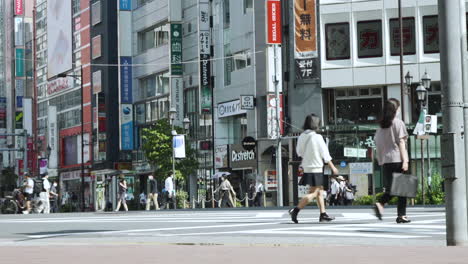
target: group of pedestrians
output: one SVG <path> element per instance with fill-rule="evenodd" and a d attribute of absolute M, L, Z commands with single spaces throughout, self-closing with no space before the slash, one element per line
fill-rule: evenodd
<path fill-rule="evenodd" d="M 315 199 L 320 211 L 319 222 L 327 222 L 336 219 L 326 213 L 324 198 L 324 183 L 323 170 L 324 164 L 328 165 L 331 170 L 333 175 L 338 175 L 338 170 L 334 165 L 327 146 L 323 137 L 317 133 L 320 126 L 320 119 L 316 115 L 312 114 L 306 117 L 303 127 L 304 132 L 299 136 L 296 149 L 298 156 L 302 157 L 302 167 L 304 172 L 302 184 L 309 186 L 309 193 L 303 197 L 297 206 L 289 211 L 291 219 L 294 223 L 298 223 L 298 214 L 304 207 Z M 391 191 L 393 177 L 393 173 L 400 173 L 408 171 L 409 158 L 406 146 L 408 135 L 404 122 L 398 117 L 400 114 L 400 104 L 397 99 L 391 98 L 384 103 L 382 117 L 379 123 L 380 126 L 376 133 L 375 139 L 378 164 L 383 167 L 383 177 L 385 192 L 381 198 L 374 206 L 374 212 L 376 217 L 380 220 L 382 220 L 384 205 L 392 198 Z M 339 201 L 339 193 L 342 191 L 346 192 L 352 190 L 341 175 L 333 178 L 330 190 L 333 201 L 331 204 L 336 205 Z M 408 223 L 412 222 L 406 216 L 407 197 L 398 197 L 398 215 L 396 219 L 396 223 Z"/>
<path fill-rule="evenodd" d="M 336 177 L 331 177 L 331 185 L 329 189 L 327 198 L 329 205 L 333 206 L 342 205 L 351 205 L 354 199 L 355 190 L 351 183 L 342 176 Z"/>
<path fill-rule="evenodd" d="M 28 214 L 33 212 L 33 201 L 37 205 L 34 209 L 34 213 L 42 213 L 47 214 L 58 211 L 58 199 L 57 182 L 50 183 L 48 174 L 42 174 L 40 179 L 33 179 L 29 173 L 24 174 L 25 179 L 22 186 L 24 199 L 25 199 L 25 207 L 22 214 Z"/>

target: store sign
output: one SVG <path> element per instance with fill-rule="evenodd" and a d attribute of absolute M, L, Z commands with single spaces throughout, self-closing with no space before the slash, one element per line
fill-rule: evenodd
<path fill-rule="evenodd" d="M 211 113 L 212 101 L 212 92 L 210 84 L 211 76 L 211 65 L 210 56 L 208 55 L 200 55 L 201 60 L 200 63 L 200 82 L 201 96 L 200 100 L 201 110 L 202 113 Z"/>
<path fill-rule="evenodd" d="M 241 109 L 244 110 L 254 110 L 255 108 L 255 99 L 253 95 L 241 95 L 240 99 Z"/>
<path fill-rule="evenodd" d="M 217 169 L 221 168 L 225 168 L 229 166 L 228 161 L 228 145 L 220 145 L 215 147 L 215 168 Z"/>
<path fill-rule="evenodd" d="M 133 103 L 132 96 L 132 58 L 130 57 L 120 57 L 120 68 L 121 72 L 120 76 L 121 80 L 120 79 L 121 85 L 121 103 L 125 104 L 129 104 Z"/>
<path fill-rule="evenodd" d="M 14 20 L 15 41 L 15 46 L 23 46 L 24 44 L 24 27 L 23 18 L 21 17 L 15 17 Z"/>
<path fill-rule="evenodd" d="M 232 116 L 248 113 L 246 112 L 248 111 L 241 109 L 240 103 L 240 100 L 236 100 L 228 102 L 219 104 L 218 105 L 218 118 L 222 118 Z"/>
<path fill-rule="evenodd" d="M 199 0 L 199 34 L 200 54 L 203 55 L 210 55 L 211 44 L 210 37 L 210 16 L 209 12 L 210 8 L 209 0 Z"/>
<path fill-rule="evenodd" d="M 317 23 L 316 0 L 295 0 L 294 4 L 295 22 L 295 57 L 296 79 L 301 80 L 314 79 L 318 78 L 319 74 L 317 44 Z"/>
<path fill-rule="evenodd" d="M 131 4 L 132 0 L 122 0 L 118 1 L 120 2 L 120 11 L 131 11 Z"/>
<path fill-rule="evenodd" d="M 174 76 L 180 76 L 183 74 L 182 65 L 182 24 L 178 23 L 171 23 L 170 26 L 170 47 L 171 55 L 170 59 L 171 65 L 171 75 Z"/>
<path fill-rule="evenodd" d="M 22 111 L 17 111 L 15 114 L 15 129 L 23 129 L 23 121 L 24 115 Z"/>
<path fill-rule="evenodd" d="M 15 58 L 15 76 L 18 77 L 24 77 L 25 75 L 25 62 L 24 49 L 16 49 Z"/>
<path fill-rule="evenodd" d="M 121 116 L 122 120 L 121 129 L 121 149 L 124 150 L 133 150 L 134 146 L 133 141 L 133 114 L 132 105 L 130 104 L 122 104 L 121 107 Z"/>
<path fill-rule="evenodd" d="M 252 168 L 257 166 L 257 159 L 255 150 L 245 150 L 241 144 L 238 144 L 234 145 L 230 145 L 229 149 L 230 153 L 229 158 L 230 156 L 230 164 L 231 168 Z"/>
<path fill-rule="evenodd" d="M 15 15 L 23 15 L 24 13 L 24 7 L 23 0 L 15 0 Z"/>
<path fill-rule="evenodd" d="M 81 171 L 80 170 L 76 171 L 64 172 L 60 173 L 60 178 L 62 181 L 79 180 L 80 178 Z"/>
<path fill-rule="evenodd" d="M 48 141 L 47 143 L 51 150 L 49 158 L 48 168 L 51 169 L 57 169 L 58 163 L 58 134 L 57 119 L 57 115 L 56 106 L 49 106 L 48 109 Z"/>
<path fill-rule="evenodd" d="M 244 149 L 250 151 L 255 149 L 257 145 L 257 141 L 252 137 L 248 136 L 250 137 L 245 137 L 242 141 L 242 145 Z"/>
<path fill-rule="evenodd" d="M 49 81 L 47 85 L 47 93 L 49 96 L 64 91 L 68 90 L 73 88 L 74 84 L 74 82 L 73 77 L 68 77 L 64 78 L 59 78 Z"/>
<path fill-rule="evenodd" d="M 361 163 L 351 163 L 349 164 L 350 174 L 372 174 L 373 172 L 373 166 L 372 162 L 365 162 Z"/>
<path fill-rule="evenodd" d="M 200 109 L 201 113 L 211 113 L 212 109 L 212 103 L 211 76 L 211 64 L 210 57 L 211 53 L 210 18 L 210 5 L 209 0 L 199 0 L 199 19 L 198 23 L 199 29 L 199 49 L 200 65 L 199 69 L 200 73 L 199 86 L 200 84 Z"/>
<path fill-rule="evenodd" d="M 278 134 L 278 124 L 276 108 L 276 97 L 274 94 L 271 94 L 267 95 L 267 128 L 268 138 L 273 139 L 277 139 L 279 135 Z M 284 134 L 284 113 L 283 108 L 284 102 L 283 95 L 280 95 L 280 103 L 279 107 L 280 117 L 280 135 Z"/>
<path fill-rule="evenodd" d="M 281 13 L 281 1 L 279 0 L 267 0 L 267 33 L 268 35 L 267 40 L 267 44 L 281 44 L 282 42 L 282 36 Z"/>
<path fill-rule="evenodd" d="M 23 136 L 16 136 L 15 139 L 15 148 L 20 149 L 24 148 L 24 140 L 25 140 Z M 16 151 L 15 157 L 17 159 L 23 159 L 23 151 Z M 23 134 L 23 130 L 21 129 L 15 129 L 15 134 Z"/>
<path fill-rule="evenodd" d="M 278 188 L 278 182 L 277 175 L 275 170 L 268 170 L 266 171 L 265 172 L 265 187 L 266 191 L 276 191 Z"/>
<path fill-rule="evenodd" d="M 282 50 L 281 46 L 268 46 L 267 49 L 267 86 L 268 92 L 275 93 L 277 88 L 280 93 L 283 91 L 282 72 L 282 64 L 281 60 L 282 54 Z"/>
<path fill-rule="evenodd" d="M 102 90 L 102 71 L 100 70 L 93 72 L 92 76 L 92 80 L 93 92 L 95 94 L 100 93 Z"/>

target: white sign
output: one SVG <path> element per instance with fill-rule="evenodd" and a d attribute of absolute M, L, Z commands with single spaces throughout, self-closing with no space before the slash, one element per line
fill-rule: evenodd
<path fill-rule="evenodd" d="M 368 157 L 367 156 L 367 149 L 351 148 L 344 147 L 344 156 L 347 157 L 364 158 Z"/>
<path fill-rule="evenodd" d="M 24 115 L 23 122 L 23 126 L 27 131 L 28 135 L 33 135 L 33 130 L 32 126 L 33 122 L 32 115 L 32 99 L 30 98 L 23 98 L 23 111 Z"/>
<path fill-rule="evenodd" d="M 349 164 L 350 174 L 372 174 L 373 172 L 373 166 L 372 162 L 365 162 L 361 163 L 351 163 Z"/>
<path fill-rule="evenodd" d="M 200 54 L 205 55 L 210 55 L 210 49 L 211 45 L 210 38 L 210 12 L 209 14 L 210 7 L 209 0 L 199 0 L 199 42 Z"/>
<path fill-rule="evenodd" d="M 277 85 L 280 93 L 282 92 L 282 67 L 281 58 L 282 54 L 281 47 L 282 46 L 277 45 L 273 46 L 269 46 L 267 49 L 267 85 L 268 92 L 275 93 L 275 85 Z M 276 54 L 274 53 L 276 48 Z M 274 60 L 276 55 L 276 61 Z M 275 69 L 276 66 L 276 71 Z"/>
<path fill-rule="evenodd" d="M 20 149 L 24 148 L 24 137 L 22 136 L 15 136 L 15 147 L 16 149 Z M 23 159 L 23 151 L 15 151 L 16 154 L 15 157 L 18 160 Z M 15 129 L 15 134 L 23 134 L 23 130 L 21 129 Z"/>
<path fill-rule="evenodd" d="M 215 147 L 215 169 L 228 167 L 228 145 L 220 145 Z"/>
<path fill-rule="evenodd" d="M 48 77 L 50 78 L 70 70 L 72 69 L 72 57 L 73 53 L 72 46 L 72 10 L 71 1 L 55 0 L 47 0 L 47 27 L 48 67 Z"/>
<path fill-rule="evenodd" d="M 171 108 L 174 107 L 177 112 L 174 122 L 175 127 L 176 126 L 183 126 L 184 113 L 183 94 L 183 78 L 181 77 L 172 77 L 171 79 L 170 77 L 171 87 Z"/>
<path fill-rule="evenodd" d="M 241 95 L 240 99 L 241 109 L 246 110 L 254 110 L 255 106 L 254 100 L 254 96 L 252 95 Z"/>
<path fill-rule="evenodd" d="M 49 106 L 48 109 L 48 137 L 47 141 L 49 146 L 51 150 L 49 158 L 48 168 L 51 169 L 57 169 L 58 165 L 58 140 L 57 115 L 56 106 Z"/>
<path fill-rule="evenodd" d="M 90 157 L 89 153 L 90 147 L 90 143 L 89 138 L 90 138 L 88 133 L 84 133 L 86 134 L 83 134 L 83 138 L 84 144 L 83 149 L 84 163 L 86 163 L 90 161 Z M 82 163 L 81 160 L 81 148 L 82 150 L 81 143 L 81 135 L 77 136 L 78 159 L 78 163 Z"/>
<path fill-rule="evenodd" d="M 424 131 L 427 133 L 437 133 L 437 116 L 435 115 L 427 115 L 425 116 L 424 125 Z"/>
<path fill-rule="evenodd" d="M 186 157 L 185 148 L 185 136 L 183 135 L 178 135 L 173 137 L 173 141 L 174 157 L 177 158 L 184 158 Z"/>
<path fill-rule="evenodd" d="M 242 109 L 241 110 L 240 100 L 236 100 L 234 101 L 218 104 L 218 118 L 220 118 L 238 115 L 247 113 L 247 111 Z"/>

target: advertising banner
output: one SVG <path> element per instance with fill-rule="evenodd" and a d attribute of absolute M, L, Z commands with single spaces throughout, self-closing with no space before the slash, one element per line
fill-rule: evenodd
<path fill-rule="evenodd" d="M 16 149 L 20 149 L 24 148 L 24 140 L 25 140 L 23 136 L 15 136 L 15 147 Z M 23 159 L 23 151 L 15 151 L 14 154 L 16 159 Z M 15 134 L 23 134 L 23 130 L 21 129 L 15 129 Z"/>
<path fill-rule="evenodd" d="M 183 135 L 178 135 L 173 137 L 173 141 L 174 157 L 177 158 L 186 158 L 185 145 L 185 136 Z"/>
<path fill-rule="evenodd" d="M 133 103 L 132 94 L 132 58 L 130 57 L 120 57 L 120 69 L 121 73 L 120 75 L 121 81 L 120 79 L 121 87 L 121 103 L 125 104 L 129 104 Z"/>
<path fill-rule="evenodd" d="M 177 112 L 174 122 L 175 127 L 176 126 L 183 126 L 184 112 L 183 91 L 183 78 L 181 77 L 174 77 L 170 79 L 171 85 L 171 107 L 175 108 Z"/>
<path fill-rule="evenodd" d="M 319 70 L 318 66 L 317 23 L 316 0 L 295 0 L 294 5 L 295 27 L 295 43 L 296 75 L 296 79 L 302 80 L 318 78 L 318 74 Z"/>
<path fill-rule="evenodd" d="M 201 112 L 204 113 L 211 113 L 212 101 L 212 92 L 210 83 L 211 79 L 211 63 L 209 59 L 211 57 L 208 55 L 202 55 L 201 53 L 200 58 L 201 58 L 200 65 L 200 89 L 201 91 L 200 96 L 200 100 Z"/>
<path fill-rule="evenodd" d="M 23 46 L 24 44 L 24 27 L 23 18 L 21 17 L 15 17 L 14 20 L 15 39 L 15 46 Z"/>
<path fill-rule="evenodd" d="M 28 135 L 33 135 L 33 130 L 32 125 L 33 121 L 32 114 L 32 98 L 23 98 L 23 109 L 24 117 L 23 121 L 24 123 L 23 127 L 27 130 Z"/>
<path fill-rule="evenodd" d="M 251 150 L 245 150 L 241 144 L 235 144 L 229 146 L 229 151 L 230 155 L 229 156 L 229 160 L 231 168 L 243 169 L 248 168 L 253 168 L 257 166 L 257 156 L 256 151 L 255 149 Z"/>
<path fill-rule="evenodd" d="M 88 133 L 85 133 L 83 136 L 84 145 L 83 148 L 84 163 L 86 163 L 90 161 L 90 142 L 89 138 L 90 138 Z M 77 156 L 78 163 L 81 163 L 81 136 L 78 136 L 77 138 L 78 154 L 78 158 Z"/>
<path fill-rule="evenodd" d="M 212 94 L 210 82 L 211 78 L 211 63 L 210 59 L 211 49 L 210 17 L 210 9 L 209 0 L 198 0 L 199 13 L 198 28 L 199 32 L 199 36 L 198 40 L 199 44 L 199 53 L 200 63 L 199 67 L 200 105 L 200 109 L 201 113 L 211 113 L 212 103 Z"/>
<path fill-rule="evenodd" d="M 124 150 L 133 150 L 134 146 L 133 141 L 133 113 L 132 104 L 122 104 L 121 107 L 121 115 L 122 119 L 121 126 L 121 149 Z"/>
<path fill-rule="evenodd" d="M 228 161 L 228 145 L 219 145 L 215 147 L 215 168 L 217 169 L 221 168 L 225 168 L 229 166 Z"/>
<path fill-rule="evenodd" d="M 276 96 L 273 94 L 268 94 L 267 97 L 267 120 L 268 138 L 273 139 L 277 139 L 278 137 L 277 128 L 278 124 L 276 116 L 277 116 L 276 111 Z M 281 93 L 280 98 L 280 130 L 281 136 L 284 132 L 284 113 L 283 109 L 284 103 L 283 96 Z"/>
<path fill-rule="evenodd" d="M 23 127 L 23 121 L 24 115 L 22 111 L 17 111 L 15 114 L 15 129 L 21 129 L 22 131 Z"/>
<path fill-rule="evenodd" d="M 48 64 L 48 77 L 50 78 L 70 70 L 72 69 L 72 13 L 71 1 L 55 0 L 47 0 L 47 44 L 48 50 L 47 54 L 48 58 L 47 62 Z"/>
<path fill-rule="evenodd" d="M 65 78 L 57 78 L 52 80 L 48 82 L 47 87 L 47 95 L 53 95 L 70 89 L 73 88 L 74 84 L 73 77 L 67 77 Z"/>
<path fill-rule="evenodd" d="M 25 75 L 25 64 L 24 49 L 16 49 L 15 56 L 15 76 L 18 77 L 24 77 Z"/>
<path fill-rule="evenodd" d="M 178 23 L 172 23 L 170 26 L 170 42 L 171 60 L 170 58 L 171 64 L 171 75 L 174 76 L 180 76 L 183 74 L 182 67 L 182 24 Z"/>
<path fill-rule="evenodd" d="M 50 106 L 49 104 L 48 111 L 48 138 L 47 140 L 48 146 L 51 150 L 49 158 L 48 167 L 50 169 L 57 169 L 58 163 L 58 136 L 57 117 L 57 113 L 56 106 Z"/>
<path fill-rule="evenodd" d="M 267 44 L 281 44 L 282 42 L 282 36 L 281 13 L 281 1 L 279 0 L 268 0 L 267 3 Z"/>

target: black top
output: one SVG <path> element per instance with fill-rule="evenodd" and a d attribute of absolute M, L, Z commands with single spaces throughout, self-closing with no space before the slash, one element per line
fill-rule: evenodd
<path fill-rule="evenodd" d="M 149 181 L 150 187 L 150 193 L 155 194 L 158 192 L 157 189 L 157 181 L 154 179 L 153 179 Z"/>
<path fill-rule="evenodd" d="M 125 188 L 120 184 L 119 185 L 119 192 L 121 193 L 125 193 L 127 189 Z M 119 182 L 123 184 L 124 182 L 124 180 L 122 180 Z"/>

